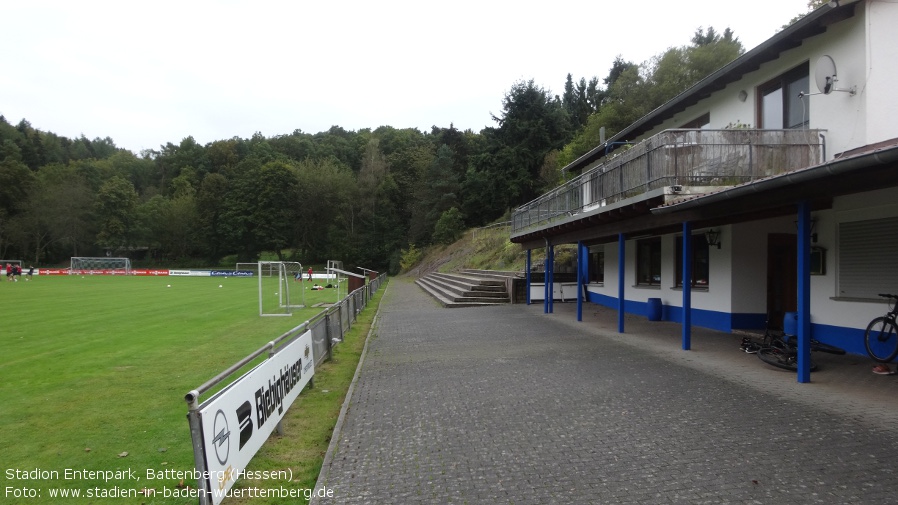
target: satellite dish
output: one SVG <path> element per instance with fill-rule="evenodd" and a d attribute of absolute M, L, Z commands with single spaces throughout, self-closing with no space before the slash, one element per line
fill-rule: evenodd
<path fill-rule="evenodd" d="M 823 55 L 818 60 L 816 64 L 815 77 L 816 84 L 820 93 L 829 94 L 835 89 L 836 75 L 836 67 L 832 58 L 827 55 Z"/>

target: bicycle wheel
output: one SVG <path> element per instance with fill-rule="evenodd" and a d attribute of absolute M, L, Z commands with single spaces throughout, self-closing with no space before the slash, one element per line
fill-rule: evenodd
<path fill-rule="evenodd" d="M 865 332 L 865 345 L 869 356 L 874 360 L 885 363 L 892 361 L 898 354 L 898 338 L 895 327 L 894 322 L 885 317 L 878 317 L 871 321 Z"/>
<path fill-rule="evenodd" d="M 846 351 L 841 348 L 814 340 L 811 340 L 811 350 L 816 351 L 839 355 L 845 355 Z"/>
<path fill-rule="evenodd" d="M 797 354 L 792 352 L 774 347 L 767 347 L 761 349 L 757 352 L 757 356 L 764 362 L 773 366 L 787 370 L 794 371 L 798 371 Z M 816 365 L 811 362 L 810 371 L 816 370 Z"/>

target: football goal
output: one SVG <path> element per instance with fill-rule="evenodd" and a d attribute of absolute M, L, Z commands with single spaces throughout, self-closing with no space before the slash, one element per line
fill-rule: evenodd
<path fill-rule="evenodd" d="M 259 304 L 260 316 L 291 316 L 294 309 L 305 307 L 303 283 L 297 278 L 302 275 L 302 265 L 298 262 L 258 261 L 257 266 L 257 273 L 259 289 Z"/>
<path fill-rule="evenodd" d="M 338 260 L 328 260 L 326 269 L 329 281 L 332 282 L 336 292 L 336 298 L 337 302 L 347 295 L 347 278 L 343 273 L 343 262 Z"/>
<path fill-rule="evenodd" d="M 94 274 L 117 275 L 130 275 L 132 270 L 131 263 L 129 258 L 115 257 L 71 257 L 69 275 L 83 274 L 94 275 Z"/>

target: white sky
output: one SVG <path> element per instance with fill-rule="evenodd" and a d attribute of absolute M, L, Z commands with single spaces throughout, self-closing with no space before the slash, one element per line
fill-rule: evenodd
<path fill-rule="evenodd" d="M 24 118 L 36 128 L 68 137 L 112 137 L 117 146 L 137 152 L 179 142 L 191 134 L 199 144 L 235 137 L 247 138 L 260 131 L 266 138 L 299 130 L 313 134 L 337 125 L 349 130 L 389 126 L 429 131 L 432 125 L 478 130 L 495 125 L 489 114 L 500 114 L 503 95 L 519 80 L 530 80 L 560 96 L 568 73 L 577 79 L 606 76 L 616 55 L 639 64 L 670 47 L 688 45 L 697 27 L 731 28 L 748 50 L 765 41 L 797 14 L 807 12 L 807 0 L 756 0 L 748 3 L 729 0 L 646 0 L 634 2 L 604 2 L 596 0 L 514 1 L 343 0 L 85 1 L 0 0 L 0 112 L 13 126 Z"/>

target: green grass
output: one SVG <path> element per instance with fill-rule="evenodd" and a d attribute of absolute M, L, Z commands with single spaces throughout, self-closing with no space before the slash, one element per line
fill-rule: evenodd
<path fill-rule="evenodd" d="M 95 487 L 174 488 L 178 481 L 146 481 L 146 470 L 189 470 L 195 467 L 183 395 L 274 338 L 314 316 L 321 308 L 302 309 L 292 317 L 259 317 L 258 280 L 242 278 L 163 277 L 155 278 L 75 276 L 71 277 L 36 277 L 32 282 L 0 283 L 0 304 L 5 310 L 0 335 L 0 443 L 3 452 L 0 477 L 4 487 L 32 487 L 41 496 L 26 503 L 91 503 L 97 500 L 49 498 L 49 487 L 61 487 L 85 490 Z M 65 469 L 110 470 L 134 470 L 141 481 L 63 480 Z M 35 470 L 58 471 L 61 479 L 35 480 L 10 479 L 10 472 Z M 305 291 L 305 305 L 336 301 L 334 290 L 314 291 Z M 196 499 L 165 499 L 159 496 L 118 501 L 134 503 L 196 503 Z M 319 393 L 329 379 L 316 371 L 316 395 L 343 401 L 336 386 L 333 393 Z M 310 415 L 330 417 L 332 406 Z"/>

